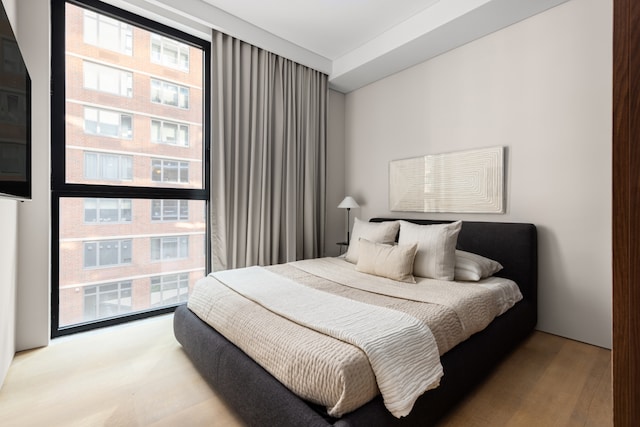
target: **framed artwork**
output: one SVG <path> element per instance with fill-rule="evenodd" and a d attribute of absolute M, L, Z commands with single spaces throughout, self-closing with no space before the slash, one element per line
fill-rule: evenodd
<path fill-rule="evenodd" d="M 504 146 L 493 147 L 418 157 L 391 161 L 389 170 L 390 188 L 390 211 L 423 212 L 472 213 L 504 213 L 505 206 L 504 195 Z"/>

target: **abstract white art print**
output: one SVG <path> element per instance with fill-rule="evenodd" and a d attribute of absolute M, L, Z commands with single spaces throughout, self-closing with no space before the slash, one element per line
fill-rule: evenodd
<path fill-rule="evenodd" d="M 389 170 L 390 186 L 390 211 L 469 213 L 504 213 L 504 146 L 495 147 L 424 156 L 400 160 L 391 161 Z"/>

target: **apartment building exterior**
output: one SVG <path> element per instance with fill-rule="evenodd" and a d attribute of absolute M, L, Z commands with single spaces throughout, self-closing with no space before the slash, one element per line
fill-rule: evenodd
<path fill-rule="evenodd" d="M 66 13 L 66 109 L 65 178 L 67 183 L 114 187 L 176 188 L 203 189 L 203 57 L 201 49 L 137 26 L 68 3 Z M 186 301 L 189 290 L 206 272 L 206 214 L 205 201 L 169 198 L 83 197 L 61 197 L 59 205 L 59 326 L 71 325 L 175 304 Z"/>

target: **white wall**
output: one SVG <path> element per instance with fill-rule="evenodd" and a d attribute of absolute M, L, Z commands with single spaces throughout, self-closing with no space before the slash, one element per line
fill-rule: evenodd
<path fill-rule="evenodd" d="M 18 204 L 18 280 L 16 318 L 16 351 L 47 345 L 49 341 L 50 303 L 50 242 L 49 238 L 50 220 L 50 104 L 49 100 L 50 62 L 49 36 L 50 20 L 50 2 L 46 0 L 17 0 L 18 34 L 19 44 L 32 80 L 32 169 L 33 185 L 32 189 L 33 201 Z"/>
<path fill-rule="evenodd" d="M 326 165 L 327 172 L 326 189 L 326 218 L 325 241 L 325 256 L 339 256 L 339 247 L 335 243 L 345 241 L 346 229 L 346 211 L 337 208 L 338 204 L 342 201 L 345 196 L 345 156 L 344 146 L 345 124 L 345 94 L 329 89 L 327 120 L 327 158 Z"/>
<path fill-rule="evenodd" d="M 388 168 L 389 160 L 498 145 L 508 146 L 507 211 L 505 215 L 407 214 L 402 216 L 532 222 L 539 227 L 539 330 L 611 348 L 611 189 L 612 5 L 610 0 L 572 0 L 562 5 L 346 95 L 346 190 L 361 202 L 361 217 L 399 216 L 388 209 Z"/>
<path fill-rule="evenodd" d="M 15 319 L 17 254 L 17 201 L 0 198 L 0 239 L 2 243 L 0 247 L 0 387 L 1 387 L 15 352 Z"/>
<path fill-rule="evenodd" d="M 15 308 L 16 300 L 17 274 L 17 202 L 13 200 L 0 198 L 0 239 L 1 243 L 0 248 L 0 387 L 1 387 L 15 352 L 15 330 L 16 312 Z M 2 0 L 3 5 L 14 30 L 17 28 L 16 7 L 16 0 Z"/>

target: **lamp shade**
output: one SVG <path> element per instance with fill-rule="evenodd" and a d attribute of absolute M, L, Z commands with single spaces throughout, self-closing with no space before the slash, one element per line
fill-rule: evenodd
<path fill-rule="evenodd" d="M 338 206 L 338 208 L 344 208 L 348 209 L 353 208 L 358 208 L 359 206 L 357 202 L 350 196 L 346 196 L 343 200 Z"/>

